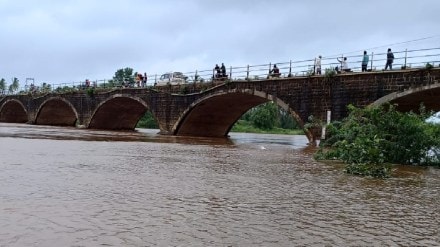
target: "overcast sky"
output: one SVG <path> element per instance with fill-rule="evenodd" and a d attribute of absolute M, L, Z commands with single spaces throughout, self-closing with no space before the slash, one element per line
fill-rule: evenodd
<path fill-rule="evenodd" d="M 0 58 L 0 78 L 5 78 L 9 84 L 12 77 L 17 77 L 23 84 L 28 77 L 35 78 L 36 83 L 46 82 L 55 84 L 92 79 L 111 79 L 115 71 L 121 68 L 130 67 L 137 71 L 152 74 L 173 71 L 185 72 L 212 68 L 217 63 L 223 62 L 228 66 L 239 66 L 309 59 L 319 55 L 327 56 L 369 49 L 384 53 L 389 46 L 394 50 L 440 47 L 440 0 L 405 1 L 401 0 L 336 1 L 320 0 L 266 0 L 162 0 L 158 1 L 140 0 L 67 0 L 59 1 L 37 0 L 0 0 Z"/>

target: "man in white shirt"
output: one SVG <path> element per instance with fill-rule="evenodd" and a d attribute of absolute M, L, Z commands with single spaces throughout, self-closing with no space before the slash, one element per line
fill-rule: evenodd
<path fill-rule="evenodd" d="M 321 75 L 321 60 L 322 58 L 320 54 L 318 58 L 315 58 L 315 65 L 314 63 L 315 70 L 315 74 L 320 75 Z"/>
<path fill-rule="evenodd" d="M 341 72 L 347 72 L 351 71 L 348 67 L 347 63 L 347 59 L 348 58 L 344 57 L 340 60 L 338 57 L 337 59 L 341 64 Z"/>

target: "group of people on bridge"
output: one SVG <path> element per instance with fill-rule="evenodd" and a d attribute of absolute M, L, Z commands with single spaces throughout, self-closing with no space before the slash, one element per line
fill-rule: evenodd
<path fill-rule="evenodd" d="M 142 87 L 142 88 L 146 86 L 147 85 L 147 81 L 148 77 L 147 78 L 147 73 L 141 74 L 143 73 L 138 72 L 136 75 L 135 79 L 137 87 Z"/>
<path fill-rule="evenodd" d="M 121 86 L 124 87 L 135 87 L 135 86 L 144 88 L 147 84 L 147 73 L 142 73 L 137 72 L 135 75 L 134 79 L 124 79 Z M 228 78 L 228 77 L 224 63 L 221 63 L 221 67 L 220 65 L 216 64 L 213 71 L 215 72 L 213 79 L 223 80 Z M 347 63 L 347 57 L 338 57 L 337 60 L 340 64 L 340 66 L 337 66 L 333 69 L 338 73 L 352 72 Z M 322 74 L 321 68 L 321 64 L 322 56 L 320 55 L 315 59 L 313 69 L 313 74 L 318 75 Z M 394 55 L 390 48 L 389 48 L 387 52 L 387 58 L 384 70 L 388 69 L 392 70 L 392 66 L 394 59 Z M 369 56 L 366 51 L 364 51 L 361 63 L 361 72 L 372 71 L 368 70 Z M 281 75 L 280 70 L 275 63 L 272 69 L 269 70 L 268 79 L 273 78 L 279 78 Z M 84 84 L 84 88 L 95 87 L 96 81 L 92 86 L 90 81 L 87 79 Z"/>
<path fill-rule="evenodd" d="M 336 66 L 334 70 L 338 73 L 352 72 L 352 71 L 348 66 L 347 61 L 347 57 L 341 57 L 336 60 L 340 63 L 340 67 Z M 388 69 L 392 70 L 392 65 L 394 61 L 394 55 L 390 48 L 388 48 L 387 53 L 387 57 L 385 66 L 384 70 Z M 365 52 L 364 50 L 361 65 L 361 71 L 363 72 L 370 71 L 366 68 L 368 67 L 369 57 L 366 50 Z M 319 75 L 321 75 L 321 64 L 322 56 L 320 55 L 315 59 L 314 66 L 314 74 Z"/>
<path fill-rule="evenodd" d="M 215 73 L 214 78 L 217 79 L 226 79 L 228 77 L 226 73 L 226 68 L 224 64 L 225 63 L 222 63 L 220 68 L 217 63 L 214 68 Z"/>
<path fill-rule="evenodd" d="M 133 82 L 133 77 L 129 78 L 124 78 L 120 86 L 126 88 L 131 88 L 135 87 L 135 84 L 139 89 L 139 87 L 143 88 L 146 87 L 148 78 L 146 73 L 143 74 L 139 72 L 137 72 L 134 77 L 134 81 Z M 87 79 L 83 82 L 85 83 L 81 83 L 81 88 L 84 88 L 97 87 L 97 82 L 95 81 L 92 82 L 88 79 Z"/>

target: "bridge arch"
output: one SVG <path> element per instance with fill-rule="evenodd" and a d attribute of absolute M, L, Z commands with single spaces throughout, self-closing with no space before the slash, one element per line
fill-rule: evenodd
<path fill-rule="evenodd" d="M 184 112 L 176 122 L 171 132 L 175 135 L 208 136 L 213 137 L 225 137 L 229 132 L 237 120 L 245 113 L 252 108 L 261 104 L 272 101 L 285 110 L 303 127 L 304 123 L 295 110 L 289 107 L 283 100 L 265 92 L 249 89 L 229 89 L 215 92 L 193 102 Z M 311 139 L 310 133 L 306 133 L 310 141 Z"/>
<path fill-rule="evenodd" d="M 411 111 L 417 112 L 421 103 L 425 106 L 427 110 L 440 111 L 440 103 L 439 99 L 440 91 L 440 82 L 431 84 L 419 86 L 419 87 L 410 88 L 404 91 L 396 92 L 391 93 L 380 98 L 373 102 L 372 105 L 380 105 L 386 103 L 397 104 L 397 110 L 406 112 L 407 111 Z"/>
<path fill-rule="evenodd" d="M 17 123 L 25 123 L 29 121 L 28 116 L 26 109 L 26 107 L 19 100 L 13 99 L 9 99 L 3 103 L 0 108 L 0 122 Z"/>
<path fill-rule="evenodd" d="M 41 104 L 36 112 L 37 113 L 35 117 L 34 123 L 38 125 L 44 125 L 67 126 L 75 126 L 78 116 L 77 110 L 75 108 L 67 99 L 57 96 L 59 97 L 51 97 L 46 100 Z"/>
<path fill-rule="evenodd" d="M 149 108 L 145 101 L 138 97 L 134 96 L 127 96 L 120 94 L 115 94 L 99 104 L 96 108 L 91 115 L 89 122 L 86 126 L 92 129 L 126 130 L 133 130 L 136 126 L 141 117 L 144 115 Z M 155 116 L 153 112 L 153 117 L 157 120 Z"/>

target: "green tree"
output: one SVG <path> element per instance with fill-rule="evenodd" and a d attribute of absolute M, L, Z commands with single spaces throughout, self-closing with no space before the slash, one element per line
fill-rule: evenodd
<path fill-rule="evenodd" d="M 19 87 L 19 81 L 18 79 L 14 77 L 12 83 L 9 87 L 9 91 L 10 93 L 14 93 Z"/>
<path fill-rule="evenodd" d="M 300 129 L 299 125 L 298 124 L 292 117 L 288 112 L 283 109 L 280 109 L 279 112 L 279 117 L 280 123 L 278 127 L 285 129 Z"/>
<path fill-rule="evenodd" d="M 153 116 L 153 114 L 149 111 L 147 111 L 144 116 L 140 119 L 136 127 L 138 128 L 142 128 L 157 129 L 159 128 L 157 122 Z"/>
<path fill-rule="evenodd" d="M 293 132 L 298 133 L 304 133 L 300 129 L 298 123 L 291 117 L 289 113 L 272 102 L 267 102 L 269 103 L 262 104 L 251 109 L 244 114 L 242 116 L 233 127 L 231 131 L 245 132 L 268 133 L 283 133 L 285 134 L 290 133 L 294 130 L 299 130 Z"/>
<path fill-rule="evenodd" d="M 261 129 L 268 130 L 272 129 L 279 124 L 278 111 L 278 107 L 275 103 L 271 102 L 265 104 L 258 108 L 254 113 L 251 118 L 252 123 L 257 127 Z"/>
<path fill-rule="evenodd" d="M 1 94 L 4 94 L 6 89 L 7 88 L 5 79 L 3 77 L 0 81 L 0 90 Z"/>
<path fill-rule="evenodd" d="M 112 81 L 111 79 L 109 82 L 109 86 L 120 86 L 124 84 L 125 83 L 129 83 L 130 85 L 134 84 L 135 80 L 134 79 L 133 69 L 128 67 L 123 69 L 118 69 L 115 73 L 115 74 Z"/>

